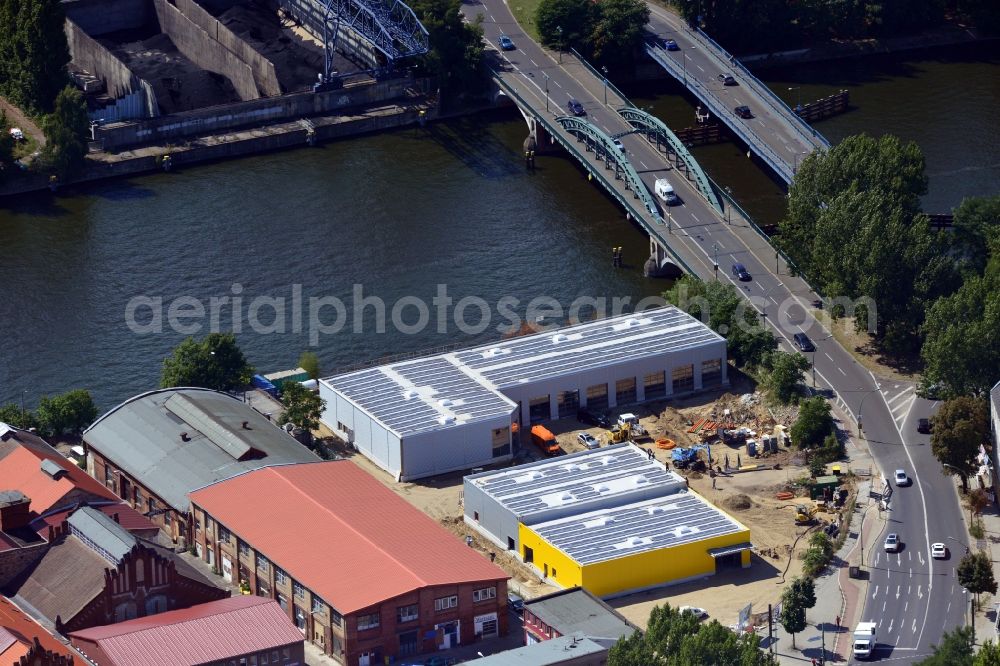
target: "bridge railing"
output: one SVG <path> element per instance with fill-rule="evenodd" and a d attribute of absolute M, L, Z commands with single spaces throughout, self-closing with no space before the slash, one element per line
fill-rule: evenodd
<path fill-rule="evenodd" d="M 732 110 L 710 90 L 694 78 L 688 77 L 687 84 L 690 90 L 709 107 L 711 111 L 745 142 L 757 151 L 758 155 L 777 173 L 787 182 L 791 182 L 794 175 L 794 171 L 785 160 L 781 159 L 760 136 L 744 123 L 735 121 Z M 646 51 L 654 60 L 672 72 L 676 78 L 682 79 L 681 67 L 670 58 L 664 55 L 664 51 L 647 45 Z"/>
<path fill-rule="evenodd" d="M 595 77 L 604 81 L 613 91 L 620 98 L 624 101 L 627 107 L 633 107 L 635 106 L 604 74 L 592 66 L 575 48 L 571 47 L 571 52 Z"/>
<path fill-rule="evenodd" d="M 498 73 L 494 71 L 494 79 L 498 86 L 517 103 L 520 108 L 531 113 L 537 122 L 541 123 L 545 130 L 582 164 L 589 174 L 601 182 L 605 189 L 621 203 L 633 218 L 643 226 L 649 235 L 659 241 L 663 240 L 656 227 L 647 220 L 648 211 L 640 211 L 629 197 L 622 196 L 613 183 L 609 180 L 602 169 L 595 169 L 590 159 L 576 146 L 576 142 L 567 140 L 563 134 L 570 134 L 560 126 L 554 125 L 542 114 L 534 111 L 534 107 L 528 102 L 511 86 L 500 78 Z M 667 242 L 662 243 L 677 265 L 691 275 L 697 275 L 684 260 L 673 250 Z"/>
<path fill-rule="evenodd" d="M 731 54 L 700 28 L 696 28 L 695 32 L 705 41 L 722 55 L 724 60 L 734 64 L 750 81 L 761 97 L 780 113 L 790 115 L 790 124 L 812 145 L 814 139 L 819 141 L 823 146 L 828 148 L 830 144 L 828 140 L 799 115 L 769 87 L 758 79 L 746 66 Z"/>

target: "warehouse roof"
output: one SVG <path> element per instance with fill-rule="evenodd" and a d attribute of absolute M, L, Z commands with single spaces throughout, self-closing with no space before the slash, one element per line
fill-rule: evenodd
<path fill-rule="evenodd" d="M 631 636 L 638 628 L 605 602 L 580 586 L 559 591 L 524 602 L 524 609 L 536 617 L 543 623 L 563 635 L 580 634 L 596 637 L 616 639 Z"/>
<path fill-rule="evenodd" d="M 611 509 L 604 509 L 557 519 L 533 525 L 531 529 L 579 564 L 589 564 L 623 557 L 641 552 L 657 550 L 726 535 L 749 531 L 745 527 L 695 493 L 687 490 L 682 490 L 668 496 L 636 502 Z"/>
<path fill-rule="evenodd" d="M 724 340 L 706 325 L 675 307 L 670 306 L 567 327 L 554 331 L 511 338 L 461 351 L 394 363 L 326 378 L 322 381 L 400 436 L 449 427 L 472 421 L 511 415 L 516 405 L 500 392 L 505 388 L 578 373 L 671 352 L 678 352 L 710 344 L 724 344 Z"/>
<path fill-rule="evenodd" d="M 564 636 L 527 645 L 471 660 L 466 663 L 478 666 L 556 666 L 569 663 L 582 663 L 577 660 L 589 655 L 596 659 L 610 651 L 615 641 L 578 635 Z"/>
<path fill-rule="evenodd" d="M 506 579 L 507 573 L 461 542 L 432 519 L 351 462 L 345 460 L 263 468 L 191 493 L 191 500 L 220 523 L 343 614 L 355 612 L 424 587 Z"/>
<path fill-rule="evenodd" d="M 466 483 L 472 483 L 516 516 L 524 525 L 571 512 L 577 514 L 591 506 L 627 503 L 631 500 L 671 494 L 686 487 L 686 481 L 674 472 L 668 471 L 663 463 L 649 457 L 645 451 L 630 442 L 589 451 L 580 452 L 496 471 L 490 471 L 465 477 Z"/>
<path fill-rule="evenodd" d="M 220 661 L 245 654 L 275 649 L 301 642 L 304 638 L 276 601 L 265 598 L 241 595 L 177 610 L 72 632 L 70 636 L 75 645 L 85 650 L 90 645 L 95 645 L 107 656 L 113 665 L 144 666 L 181 666 Z"/>
<path fill-rule="evenodd" d="M 239 399 L 224 393 L 200 388 L 173 388 L 150 392 L 134 397 L 103 415 L 83 433 L 83 438 L 89 445 L 174 508 L 186 511 L 189 505 L 187 495 L 190 491 L 249 470 L 276 464 L 318 461 L 318 457 L 280 428 Z"/>

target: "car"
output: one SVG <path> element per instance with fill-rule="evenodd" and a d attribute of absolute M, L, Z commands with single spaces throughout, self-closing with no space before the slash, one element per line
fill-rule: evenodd
<path fill-rule="evenodd" d="M 885 539 L 884 546 L 886 552 L 898 552 L 901 546 L 901 542 L 897 533 L 889 533 Z"/>
<path fill-rule="evenodd" d="M 902 487 L 911 485 L 912 481 L 907 475 L 903 469 L 896 469 L 894 475 L 895 483 L 897 487 Z"/>
<path fill-rule="evenodd" d="M 679 613 L 685 613 L 693 615 L 699 619 L 703 619 L 708 617 L 708 613 L 703 609 L 698 607 L 690 606 L 681 606 L 677 608 Z"/>
<path fill-rule="evenodd" d="M 724 73 L 720 73 L 717 77 L 719 81 L 723 83 L 723 85 L 728 86 L 733 86 L 737 85 L 737 82 L 733 76 L 729 74 Z"/>
<path fill-rule="evenodd" d="M 675 40 L 669 39 L 664 40 L 664 48 L 668 51 L 679 51 L 680 47 L 678 45 Z"/>
<path fill-rule="evenodd" d="M 23 141 L 25 138 L 22 130 L 16 127 L 12 127 L 9 131 L 10 136 L 12 140 L 16 142 Z"/>
<path fill-rule="evenodd" d="M 514 43 L 510 37 L 506 35 L 501 35 L 498 41 L 500 48 L 505 51 L 511 51 L 517 49 Z"/>
<path fill-rule="evenodd" d="M 794 342 L 800 351 L 805 352 L 814 352 L 816 349 L 814 344 L 806 334 L 801 332 L 794 334 L 793 338 Z"/>
<path fill-rule="evenodd" d="M 508 592 L 508 605 L 510 609 L 517 613 L 523 612 L 524 606 L 524 601 L 522 597 L 512 592 Z"/>
<path fill-rule="evenodd" d="M 603 414 L 594 410 L 580 409 L 577 414 L 577 419 L 582 423 L 603 428 L 610 428 L 610 420 Z"/>
<path fill-rule="evenodd" d="M 932 432 L 932 426 L 929 418 L 919 418 L 918 421 L 917 429 L 919 433 L 928 434 Z"/>
<path fill-rule="evenodd" d="M 617 138 L 613 138 L 612 140 L 614 144 L 618 149 L 618 150 L 624 154 L 627 151 L 621 141 Z"/>
<path fill-rule="evenodd" d="M 752 279 L 750 274 L 742 263 L 737 263 L 732 265 L 732 274 L 736 277 L 741 281 L 749 281 Z"/>
<path fill-rule="evenodd" d="M 567 108 L 569 112 L 573 115 L 578 116 L 586 116 L 586 111 L 583 106 L 577 99 L 571 98 L 567 103 Z"/>
<path fill-rule="evenodd" d="M 947 546 L 943 543 L 938 542 L 931 545 L 931 554 L 932 558 L 937 559 L 947 559 L 948 553 Z"/>
<path fill-rule="evenodd" d="M 734 107 L 734 113 L 739 117 L 745 119 L 751 119 L 754 117 L 749 107 L 744 105 Z"/>
<path fill-rule="evenodd" d="M 582 444 L 588 449 L 596 449 L 600 447 L 599 441 L 592 435 L 586 432 L 578 433 L 578 441 Z"/>

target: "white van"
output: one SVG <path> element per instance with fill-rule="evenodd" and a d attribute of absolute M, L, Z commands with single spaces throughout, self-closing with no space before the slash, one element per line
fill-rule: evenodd
<path fill-rule="evenodd" d="M 666 178 L 656 179 L 654 186 L 655 193 L 662 201 L 668 205 L 676 205 L 679 201 L 672 186 Z"/>

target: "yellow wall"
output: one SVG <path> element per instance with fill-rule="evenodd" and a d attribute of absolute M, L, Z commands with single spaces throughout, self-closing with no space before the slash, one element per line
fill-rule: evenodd
<path fill-rule="evenodd" d="M 533 549 L 533 559 L 532 564 L 541 571 L 545 572 L 545 565 L 548 565 L 549 577 L 554 580 L 562 587 L 567 588 L 583 585 L 581 566 L 574 561 L 564 553 L 545 540 L 524 524 L 519 524 L 519 542 L 521 546 L 521 557 L 524 558 L 526 546 Z M 554 576 L 552 573 L 554 568 L 556 572 Z"/>

